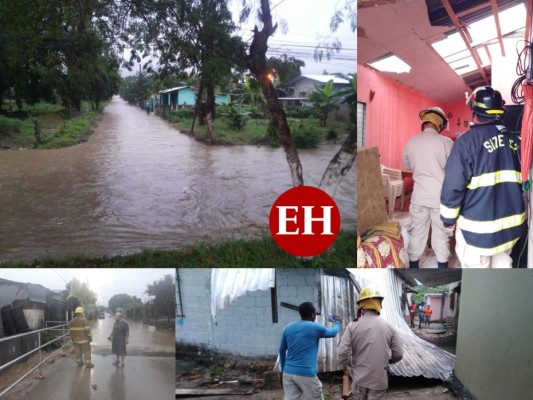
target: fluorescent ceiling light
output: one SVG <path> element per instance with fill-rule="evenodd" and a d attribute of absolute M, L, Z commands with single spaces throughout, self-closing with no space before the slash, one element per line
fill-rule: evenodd
<path fill-rule="evenodd" d="M 409 65 L 395 55 L 392 55 L 387 57 L 373 62 L 367 63 L 374 68 L 378 70 L 383 72 L 404 73 L 409 73 L 411 69 Z"/>

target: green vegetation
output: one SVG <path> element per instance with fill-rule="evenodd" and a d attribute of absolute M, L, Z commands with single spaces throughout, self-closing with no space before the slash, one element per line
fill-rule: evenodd
<path fill-rule="evenodd" d="M 241 124 L 232 113 L 230 118 L 218 112 L 217 117 L 213 122 L 213 142 L 221 144 L 259 144 L 270 145 L 274 147 L 280 146 L 278 131 L 273 127 L 269 129 L 270 120 L 263 118 L 249 118 L 245 115 L 245 121 Z M 325 140 L 337 139 L 331 136 L 330 131 L 342 134 L 348 133 L 349 123 L 331 120 L 325 128 L 319 127 L 318 118 L 308 118 L 302 119 L 288 118 L 295 144 L 299 148 L 315 148 Z M 171 111 L 169 119 L 175 128 L 186 133 L 190 132 L 193 110 L 181 110 Z M 207 137 L 204 126 L 196 130 L 196 136 L 203 140 Z M 240 130 L 236 125 L 242 126 Z"/>
<path fill-rule="evenodd" d="M 211 368 L 210 373 L 210 378 L 213 380 L 221 380 L 225 379 L 226 373 L 224 369 L 222 367 L 218 366 L 215 366 Z"/>
<path fill-rule="evenodd" d="M 235 239 L 229 239 L 213 243 L 203 243 L 187 246 L 174 251 L 146 250 L 137 254 L 107 258 L 91 258 L 80 256 L 75 256 L 65 259 L 46 258 L 28 263 L 22 262 L 8 262 L 0 263 L 0 267 L 45 267 L 62 268 L 85 267 L 159 267 L 163 268 L 176 267 L 269 267 L 346 268 L 355 267 L 355 252 L 356 234 L 355 230 L 341 230 L 335 242 L 327 251 L 312 259 L 303 259 L 290 255 L 278 247 L 269 234 L 265 233 L 262 238 L 253 240 Z"/>
<path fill-rule="evenodd" d="M 42 102 L 31 105 L 24 105 L 24 111 L 16 112 L 10 117 L 0 115 L 0 147 L 11 148 L 29 148 L 52 149 L 75 145 L 85 139 L 89 132 L 91 123 L 100 115 L 101 111 L 93 111 L 90 102 L 82 102 L 81 111 L 72 113 L 61 105 Z M 105 107 L 106 103 L 100 106 Z"/>
<path fill-rule="evenodd" d="M 425 295 L 429 293 L 442 293 L 448 290 L 448 286 L 446 285 L 439 286 L 435 287 L 429 287 L 421 285 L 422 286 L 416 286 L 412 289 L 418 293 L 413 294 L 413 298 L 417 304 L 423 302 L 425 299 Z"/>

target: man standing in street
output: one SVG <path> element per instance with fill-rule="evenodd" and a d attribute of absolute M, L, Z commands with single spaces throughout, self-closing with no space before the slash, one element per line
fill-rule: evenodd
<path fill-rule="evenodd" d="M 419 260 L 425 249 L 431 225 L 431 244 L 437 258 L 438 268 L 447 268 L 448 259 L 450 254 L 449 243 L 449 233 L 440 219 L 440 199 L 441 189 L 444 178 L 444 169 L 453 145 L 452 139 L 439 134 L 447 127 L 447 120 L 443 111 L 436 106 L 420 111 L 419 116 L 422 121 L 422 132 L 409 140 L 404 149 L 402 158 L 403 168 L 413 171 L 414 186 L 409 211 L 411 222 L 409 230 L 409 242 L 407 250 L 410 262 L 410 268 L 419 268 Z"/>
<path fill-rule="evenodd" d="M 353 380 L 351 389 L 354 395 L 355 400 L 380 400 L 385 399 L 388 386 L 387 368 L 388 364 L 400 361 L 403 356 L 403 347 L 396 329 L 380 317 L 383 298 L 378 291 L 368 288 L 362 288 L 357 303 L 362 315 L 357 320 L 350 322 L 343 334 L 338 350 L 338 366 Z"/>
<path fill-rule="evenodd" d="M 284 329 L 280 344 L 279 355 L 280 365 L 283 378 L 284 400 L 299 400 L 303 393 L 306 400 L 323 400 L 322 384 L 317 376 L 317 366 L 318 346 L 320 338 L 333 338 L 339 333 L 341 318 L 337 316 L 335 325 L 331 330 L 315 322 L 316 316 L 316 310 L 312 303 L 305 302 L 299 305 L 301 320 L 287 325 Z"/>
<path fill-rule="evenodd" d="M 75 316 L 69 323 L 69 329 L 75 352 L 76 360 L 79 367 L 84 365 L 88 368 L 91 368 L 95 366 L 91 363 L 91 348 L 90 343 L 92 340 L 91 328 L 88 320 L 84 318 L 84 309 L 81 307 L 77 307 L 74 312 Z"/>
<path fill-rule="evenodd" d="M 525 232 L 526 217 L 521 188 L 522 183 L 520 159 L 520 143 L 519 138 L 508 133 L 501 120 L 505 112 L 503 99 L 500 93 L 489 86 L 476 88 L 466 101 L 472 112 L 472 119 L 474 124 L 471 129 L 459 137 L 454 145 L 446 166 L 441 196 L 441 218 L 445 226 L 452 230 L 457 224 L 456 235 L 456 253 L 461 263 L 461 268 L 512 268 L 510 253 L 515 244 Z"/>
<path fill-rule="evenodd" d="M 119 366 L 123 367 L 126 354 L 126 346 L 129 342 L 129 327 L 128 323 L 124 321 L 121 313 L 116 313 L 115 317 L 115 321 L 112 332 L 109 336 L 107 340 L 112 340 L 112 353 L 116 355 L 116 359 L 113 365 Z"/>

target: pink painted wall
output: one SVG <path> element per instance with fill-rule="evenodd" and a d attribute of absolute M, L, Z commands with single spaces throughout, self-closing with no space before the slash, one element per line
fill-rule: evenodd
<path fill-rule="evenodd" d="M 430 305 L 433 311 L 432 317 L 432 321 L 436 321 L 440 319 L 441 305 L 441 295 L 432 295 L 430 294 L 426 296 L 425 303 Z M 446 320 L 448 312 L 449 306 L 449 294 L 445 300 L 443 316 L 444 320 Z"/>
<path fill-rule="evenodd" d="M 448 107 L 399 83 L 386 78 L 377 72 L 358 63 L 358 100 L 366 103 L 366 147 L 378 147 L 380 155 L 380 161 L 385 165 L 395 168 L 402 168 L 401 157 L 403 149 L 409 138 L 419 133 L 421 127 L 418 115 L 421 110 L 433 106 L 441 107 L 448 114 Z M 454 137 L 455 129 L 444 132 L 447 136 Z"/>
<path fill-rule="evenodd" d="M 445 109 L 447 113 L 451 113 L 452 115 L 449 119 L 449 128 L 447 136 L 448 136 L 454 140 L 458 137 L 460 133 L 465 133 L 469 128 L 468 124 L 466 128 L 464 125 L 464 122 L 471 123 L 471 111 L 466 104 L 466 98 L 464 97 L 455 102 L 447 105 Z"/>

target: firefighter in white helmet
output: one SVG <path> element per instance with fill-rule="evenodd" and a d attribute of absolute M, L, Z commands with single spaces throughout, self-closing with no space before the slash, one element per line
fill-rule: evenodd
<path fill-rule="evenodd" d="M 356 400 L 376 399 L 375 400 L 385 399 L 388 386 L 387 368 L 388 364 L 400 361 L 403 356 L 403 347 L 396 329 L 380 317 L 384 297 L 377 291 L 370 288 L 362 288 L 357 302 L 361 316 L 349 324 L 343 334 L 338 349 L 338 366 L 353 379 L 351 389 Z"/>
<path fill-rule="evenodd" d="M 454 142 L 449 138 L 440 134 L 447 127 L 447 120 L 443 111 L 436 106 L 420 111 L 419 116 L 422 121 L 421 127 L 422 132 L 409 140 L 404 149 L 402 159 L 403 167 L 413 172 L 414 185 L 409 212 L 411 222 L 409 230 L 409 242 L 407 250 L 411 268 L 418 268 L 419 260 L 425 249 L 431 226 L 431 245 L 437 256 L 438 268 L 447 268 L 448 259 L 450 254 L 449 243 L 450 232 L 445 228 L 440 218 L 440 199 L 441 189 L 444 178 L 444 169 Z"/>
<path fill-rule="evenodd" d="M 69 329 L 75 352 L 76 359 L 78 366 L 83 366 L 85 363 L 85 367 L 90 368 L 94 367 L 91 361 L 91 348 L 90 343 L 92 340 L 91 328 L 88 320 L 84 316 L 84 309 L 81 307 L 77 307 L 74 312 L 75 316 L 69 323 Z"/>

